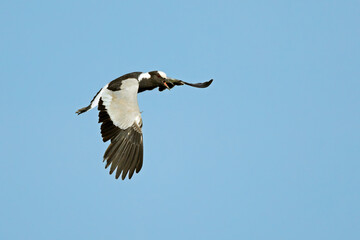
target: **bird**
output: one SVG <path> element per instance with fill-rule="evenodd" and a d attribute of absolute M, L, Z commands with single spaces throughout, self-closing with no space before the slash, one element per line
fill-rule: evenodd
<path fill-rule="evenodd" d="M 177 79 L 168 77 L 163 71 L 151 71 L 149 72 L 132 72 L 119 77 L 102 87 L 93 98 L 88 106 L 79 109 L 75 113 L 79 115 L 97 107 L 99 120 L 98 123 L 101 123 L 101 133 L 103 142 L 111 141 L 103 157 L 103 162 L 106 161 L 105 170 L 110 166 L 109 174 L 112 174 L 116 169 L 115 178 L 118 179 L 121 174 L 121 179 L 125 180 L 127 173 L 130 180 L 135 172 L 139 173 L 143 164 L 143 139 L 142 128 L 143 124 L 137 100 L 137 94 L 148 90 L 152 90 L 156 88 L 160 91 L 167 89 L 171 89 L 175 86 L 187 85 L 192 87 L 201 88 L 207 88 L 213 81 L 213 79 L 200 83 L 190 83 Z"/>

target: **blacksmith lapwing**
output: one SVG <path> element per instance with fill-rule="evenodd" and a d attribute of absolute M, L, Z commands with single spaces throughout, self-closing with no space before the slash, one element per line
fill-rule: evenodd
<path fill-rule="evenodd" d="M 205 88 L 209 86 L 213 80 L 202 83 L 198 83 L 194 84 L 185 82 L 181 80 L 170 78 L 162 71 L 153 71 L 149 72 L 134 72 L 126 74 L 110 82 L 99 91 L 92 100 L 89 106 L 80 109 L 75 113 L 81 114 L 97 106 L 99 111 L 99 123 L 101 123 L 101 133 L 104 142 L 111 141 L 104 155 L 104 162 L 106 159 L 106 168 L 111 165 L 110 170 L 111 175 L 116 169 L 116 180 L 122 174 L 123 181 L 128 173 L 129 180 L 133 176 L 134 172 L 138 173 L 141 170 L 143 162 L 143 150 L 142 119 L 137 100 L 137 93 L 157 88 L 161 91 L 172 88 L 178 85 L 187 85 L 199 88 Z"/>

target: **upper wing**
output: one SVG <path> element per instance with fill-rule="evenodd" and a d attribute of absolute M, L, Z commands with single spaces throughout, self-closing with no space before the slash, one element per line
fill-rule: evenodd
<path fill-rule="evenodd" d="M 184 81 L 170 78 L 169 77 L 166 81 L 167 84 L 170 89 L 174 87 L 174 86 L 187 85 L 198 88 L 205 88 L 209 86 L 213 81 L 213 79 L 210 80 L 206 82 L 200 83 L 188 83 Z M 161 86 L 159 87 L 159 91 L 162 91 L 166 89 L 165 87 Z"/>
<path fill-rule="evenodd" d="M 113 91 L 109 89 L 104 90 L 100 99 L 98 107 L 99 113 L 99 123 L 102 123 L 101 128 L 102 137 L 104 142 L 111 140 L 111 142 L 104 155 L 104 162 L 106 159 L 106 168 L 111 165 L 110 170 L 111 175 L 116 169 L 116 178 L 118 178 L 122 172 L 122 179 L 125 179 L 128 172 L 130 179 L 135 171 L 139 172 L 142 166 L 143 158 L 143 138 L 141 129 L 142 125 L 141 117 L 137 102 L 138 80 L 132 77 L 131 79 L 123 80 L 119 90 Z"/>

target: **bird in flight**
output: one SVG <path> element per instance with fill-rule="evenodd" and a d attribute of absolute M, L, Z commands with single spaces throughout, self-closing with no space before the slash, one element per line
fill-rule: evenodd
<path fill-rule="evenodd" d="M 101 133 L 103 141 L 106 142 L 110 140 L 110 144 L 104 154 L 104 161 L 106 161 L 105 169 L 110 166 L 110 175 L 116 170 L 115 178 L 118 179 L 120 175 L 123 181 L 127 174 L 130 180 L 136 170 L 136 174 L 141 170 L 143 162 L 143 150 L 142 119 L 137 100 L 137 94 L 147 90 L 152 90 L 156 88 L 160 91 L 173 88 L 175 86 L 186 85 L 198 88 L 206 88 L 212 83 L 212 79 L 206 82 L 200 83 L 188 83 L 178 79 L 170 78 L 162 71 L 153 71 L 149 72 L 132 72 L 115 79 L 103 87 L 95 96 L 92 100 L 89 105 L 75 112 L 79 115 L 95 107 L 99 109 L 99 123 L 101 123 Z"/>

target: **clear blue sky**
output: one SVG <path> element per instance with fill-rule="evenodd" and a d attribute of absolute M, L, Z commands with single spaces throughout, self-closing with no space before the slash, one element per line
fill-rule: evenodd
<path fill-rule="evenodd" d="M 1 92 L 0 239 L 275 239 L 360 239 L 360 32 L 360 1 L 164 1 L 0 1 L 1 44 L 0 65 Z M 96 110 L 80 116 L 75 115 L 76 109 L 86 106 L 99 89 L 114 78 L 129 72 L 162 70 L 170 76 L 194 83 L 214 78 L 213 85 L 206 89 L 196 89 L 183 86 L 161 93 L 153 91 L 139 95 L 140 108 L 143 112 L 145 157 L 143 169 L 129 181 L 115 180 L 104 168 L 102 157 L 107 145 L 101 141 Z"/>

